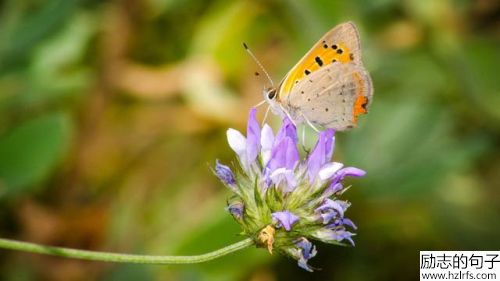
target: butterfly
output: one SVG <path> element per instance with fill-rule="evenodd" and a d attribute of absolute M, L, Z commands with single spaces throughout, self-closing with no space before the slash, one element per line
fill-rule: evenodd
<path fill-rule="evenodd" d="M 346 22 L 336 26 L 324 35 L 288 73 L 281 82 L 278 87 L 274 87 L 264 90 L 264 96 L 274 113 L 284 116 L 288 116 L 294 123 L 307 123 L 314 129 L 316 125 L 341 131 L 356 127 L 359 116 L 367 113 L 373 94 L 373 88 L 370 76 L 362 64 L 359 32 L 353 22 Z"/>

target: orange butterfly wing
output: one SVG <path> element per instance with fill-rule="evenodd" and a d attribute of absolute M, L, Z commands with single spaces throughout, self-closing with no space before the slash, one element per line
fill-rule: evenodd
<path fill-rule="evenodd" d="M 351 62 L 357 64 L 361 64 L 361 55 L 359 37 L 359 33 L 353 22 L 347 22 L 336 26 L 322 37 L 310 50 L 288 73 L 280 85 L 278 93 L 278 101 L 283 99 L 291 93 L 293 86 L 306 76 L 326 65 L 336 62 L 346 63 Z"/>

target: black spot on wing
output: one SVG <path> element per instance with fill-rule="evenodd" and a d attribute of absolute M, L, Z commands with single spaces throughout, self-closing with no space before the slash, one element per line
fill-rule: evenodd
<path fill-rule="evenodd" d="M 319 56 L 316 56 L 315 59 L 316 63 L 321 67 L 323 64 L 323 62 Z"/>
<path fill-rule="evenodd" d="M 304 71 L 305 75 L 309 75 L 311 73 L 308 69 L 304 69 L 306 70 Z"/>

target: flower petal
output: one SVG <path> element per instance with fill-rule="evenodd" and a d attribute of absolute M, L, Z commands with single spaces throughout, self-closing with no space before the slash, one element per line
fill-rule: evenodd
<path fill-rule="evenodd" d="M 274 135 L 272 130 L 270 126 L 266 124 L 264 124 L 264 125 L 261 132 L 261 152 L 263 165 L 266 166 L 271 157 L 271 152 L 274 142 Z"/>
<path fill-rule="evenodd" d="M 334 150 L 335 144 L 335 131 L 332 129 L 327 129 L 327 133 L 325 145 L 326 149 L 325 148 L 326 159 L 328 162 L 332 158 Z"/>
<path fill-rule="evenodd" d="M 348 176 L 353 177 L 361 177 L 365 175 L 366 173 L 365 171 L 358 168 L 352 167 L 347 167 L 338 171 L 337 176 L 340 177 L 340 180 Z"/>
<path fill-rule="evenodd" d="M 281 127 L 276 137 L 276 142 L 280 142 L 282 140 L 286 137 L 290 138 L 296 145 L 298 141 L 298 138 L 296 128 L 289 118 L 285 118 Z"/>
<path fill-rule="evenodd" d="M 333 210 L 337 212 L 341 218 L 342 217 L 343 217 L 345 211 L 349 206 L 350 205 L 345 202 L 340 200 L 338 200 L 327 199 L 323 202 L 324 203 L 314 210 L 317 212 L 325 212 L 329 210 Z"/>
<path fill-rule="evenodd" d="M 344 230 L 346 225 L 347 226 L 355 230 L 357 229 L 357 227 L 352 220 L 351 220 L 347 218 L 337 218 L 334 222 L 325 226 L 326 228 L 333 229 L 337 229 L 341 226 Z"/>
<path fill-rule="evenodd" d="M 335 218 L 338 214 L 332 210 L 327 211 L 329 212 L 321 213 L 320 215 L 322 223 L 326 225 L 326 224 L 330 223 L 331 220 Z"/>
<path fill-rule="evenodd" d="M 271 158 L 268 164 L 268 169 L 269 167 L 271 174 L 275 170 L 281 168 L 294 169 L 294 168 L 300 157 L 296 146 L 292 139 L 288 137 L 283 138 L 277 145 L 273 147 L 271 154 Z"/>
<path fill-rule="evenodd" d="M 300 218 L 288 211 L 279 211 L 281 212 L 276 212 L 272 213 L 273 222 L 277 224 L 277 227 L 283 227 L 286 231 L 290 231 L 291 230 L 291 226 L 299 220 L 299 219 Z"/>
<path fill-rule="evenodd" d="M 330 179 L 330 178 L 336 174 L 336 172 L 340 170 L 343 166 L 343 164 L 338 162 L 332 162 L 325 164 L 321 169 L 318 174 L 319 177 L 322 181 Z"/>
<path fill-rule="evenodd" d="M 299 161 L 300 157 L 296 144 L 291 138 L 285 138 L 287 139 L 285 163 L 285 167 L 289 169 L 294 169 L 295 165 Z"/>
<path fill-rule="evenodd" d="M 246 138 L 238 131 L 234 129 L 230 128 L 226 132 L 228 143 L 231 148 L 240 158 L 240 161 L 242 158 L 245 159 L 246 143 Z"/>
<path fill-rule="evenodd" d="M 312 272 L 313 270 L 307 263 L 309 259 L 313 258 L 317 253 L 316 247 L 309 241 L 308 240 L 304 238 L 300 238 L 298 242 L 295 243 L 298 248 L 299 246 L 299 250 L 298 265 L 302 268 L 308 271 Z"/>
<path fill-rule="evenodd" d="M 328 198 L 324 200 L 324 202 L 319 207 L 315 209 L 315 212 L 317 212 L 321 218 L 323 224 L 328 224 L 334 219 L 344 218 L 343 217 L 345 212 L 350 205 L 350 204 L 344 201 L 340 200 L 333 200 Z"/>
<path fill-rule="evenodd" d="M 332 196 L 334 194 L 338 192 L 343 190 L 344 188 L 341 182 L 333 182 L 329 187 L 325 189 L 323 193 L 320 197 L 324 199 L 324 198 L 328 198 Z"/>
<path fill-rule="evenodd" d="M 330 159 L 333 152 L 333 146 L 334 140 L 333 138 L 334 132 L 332 129 L 328 129 L 320 133 L 318 140 L 314 148 L 307 161 L 309 181 L 312 183 L 314 181 L 320 170 Z"/>
<path fill-rule="evenodd" d="M 259 124 L 256 119 L 256 109 L 252 108 L 250 112 L 248 121 L 247 130 L 246 148 L 247 160 L 249 164 L 254 162 L 258 155 L 260 150 L 261 132 Z"/>
<path fill-rule="evenodd" d="M 302 256 L 307 260 L 308 260 L 314 257 L 316 254 L 315 246 L 309 241 L 305 238 L 301 238 L 298 242 L 294 243 L 302 250 Z"/>
<path fill-rule="evenodd" d="M 312 236 L 319 240 L 327 243 L 334 242 L 341 242 L 344 240 L 348 240 L 353 247 L 355 244 L 351 237 L 355 234 L 352 233 L 344 230 L 334 230 L 326 228 L 322 228 L 322 229 L 316 231 L 312 233 Z"/>
<path fill-rule="evenodd" d="M 341 182 L 344 178 L 348 176 L 355 177 L 361 177 L 365 175 L 366 173 L 365 171 L 358 168 L 352 167 L 347 167 L 339 170 L 334 176 L 332 180 L 331 186 L 337 186 L 337 184 Z"/>
<path fill-rule="evenodd" d="M 277 186 L 284 182 L 285 184 L 284 192 L 290 192 L 294 190 L 297 185 L 297 180 L 295 177 L 293 170 L 289 170 L 283 167 L 283 168 L 276 169 L 276 170 L 271 173 L 269 177 L 273 183 Z"/>

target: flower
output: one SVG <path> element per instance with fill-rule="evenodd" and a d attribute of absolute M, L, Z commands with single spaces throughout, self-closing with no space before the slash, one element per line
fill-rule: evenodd
<path fill-rule="evenodd" d="M 287 247 L 286 251 L 289 255 L 297 260 L 300 267 L 308 271 L 312 272 L 313 270 L 307 263 L 309 259 L 313 258 L 317 253 L 316 247 L 308 240 L 305 238 L 301 237 L 294 243 L 292 247 Z"/>
<path fill-rule="evenodd" d="M 283 227 L 286 231 L 290 231 L 291 230 L 291 226 L 299 220 L 297 216 L 293 214 L 288 211 L 282 211 L 280 212 L 276 212 L 272 213 L 273 222 L 279 229 L 279 227 Z"/>
<path fill-rule="evenodd" d="M 351 203 L 339 198 L 347 190 L 341 182 L 347 177 L 360 177 L 366 175 L 363 170 L 353 167 L 346 167 L 341 163 L 331 161 L 335 143 L 334 131 L 330 129 L 319 132 L 317 141 L 311 153 L 301 158 L 298 148 L 299 142 L 295 125 L 288 118 L 284 119 L 280 129 L 275 134 L 269 125 L 265 124 L 261 128 L 256 118 L 256 109 L 252 108 L 249 115 L 246 136 L 234 129 L 228 129 L 227 136 L 229 146 L 237 155 L 240 169 L 232 169 L 216 160 L 215 175 L 234 193 L 229 200 L 227 209 L 241 226 L 244 234 L 252 238 L 258 246 L 267 248 L 271 254 L 274 249 L 297 260 L 299 266 L 311 272 L 313 268 L 308 265 L 308 261 L 316 255 L 316 248 L 310 240 L 315 240 L 338 245 L 354 245 L 353 232 L 356 228 L 355 224 L 344 216 Z"/>
<path fill-rule="evenodd" d="M 228 166 L 221 164 L 220 164 L 219 160 L 216 160 L 215 172 L 218 178 L 227 186 L 234 187 L 236 183 L 233 172 L 231 170 Z"/>

